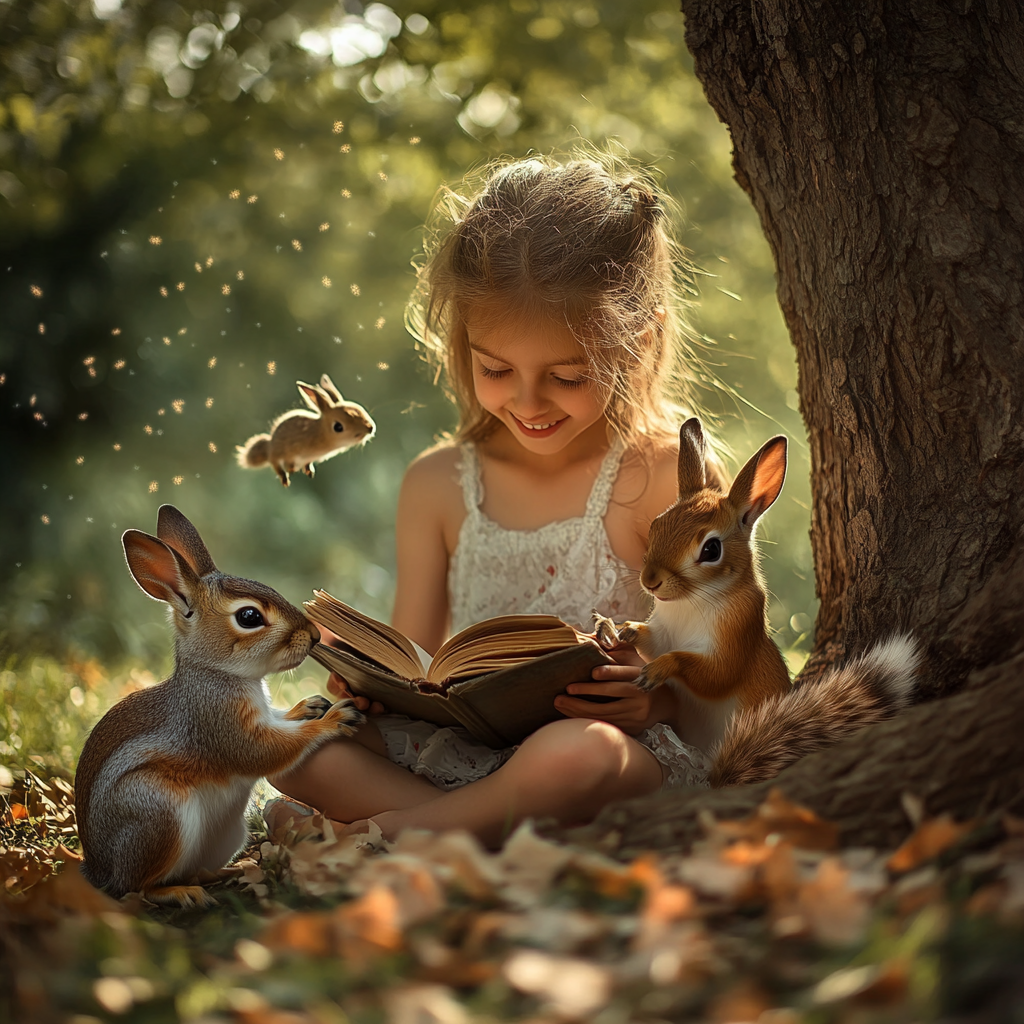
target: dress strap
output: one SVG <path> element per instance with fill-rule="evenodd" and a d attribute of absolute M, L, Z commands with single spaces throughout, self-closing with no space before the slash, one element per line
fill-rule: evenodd
<path fill-rule="evenodd" d="M 479 509 L 483 499 L 483 487 L 481 467 L 475 447 L 472 443 L 467 443 L 460 446 L 461 457 L 458 464 L 460 485 L 462 489 L 467 512 L 472 515 L 479 513 Z"/>
<path fill-rule="evenodd" d="M 606 513 L 625 447 L 621 439 L 616 437 L 613 441 L 601 465 L 588 500 L 585 514 L 587 519 L 602 519 Z"/>

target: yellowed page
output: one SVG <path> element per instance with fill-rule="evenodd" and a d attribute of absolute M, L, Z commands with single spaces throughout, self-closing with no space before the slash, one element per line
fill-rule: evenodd
<path fill-rule="evenodd" d="M 324 591 L 316 590 L 314 600 L 303 603 L 310 618 L 340 637 L 355 649 L 407 679 L 424 678 L 426 671 L 411 640 L 392 627 L 360 612 Z"/>

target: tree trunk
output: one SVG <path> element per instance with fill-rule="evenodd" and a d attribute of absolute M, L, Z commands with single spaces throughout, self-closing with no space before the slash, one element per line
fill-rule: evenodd
<path fill-rule="evenodd" d="M 908 826 L 898 798 L 905 788 L 927 797 L 928 809 L 970 816 L 1018 796 L 1024 780 L 1016 738 L 1024 734 L 1022 659 L 1024 632 L 1024 16 L 1018 0 L 902 0 L 683 0 L 688 47 L 710 103 L 732 132 L 735 174 L 757 211 L 776 261 L 779 299 L 797 352 L 801 408 L 809 430 L 812 459 L 812 544 L 820 605 L 814 651 L 802 681 L 895 630 L 910 630 L 926 651 L 922 696 L 954 694 L 974 672 L 969 689 L 920 708 L 795 765 L 776 780 L 787 795 L 838 821 L 847 840 L 894 843 Z M 728 815 L 745 814 L 765 795 L 767 785 L 713 793 L 664 794 L 605 812 L 587 836 L 624 833 L 623 847 L 686 845 L 695 835 L 698 807 Z"/>
<path fill-rule="evenodd" d="M 797 352 L 802 411 L 809 430 L 812 458 L 812 540 L 820 608 L 816 630 L 816 663 L 830 662 L 895 629 L 910 629 L 928 646 L 935 689 L 948 692 L 970 668 L 1002 658 L 1014 636 L 1005 636 L 983 653 L 954 626 L 965 601 L 1022 549 L 1024 440 L 1024 25 L 1018 0 L 869 2 L 794 0 L 686 0 L 687 42 L 709 101 L 733 134 L 735 176 L 754 202 L 777 263 L 779 299 Z"/>

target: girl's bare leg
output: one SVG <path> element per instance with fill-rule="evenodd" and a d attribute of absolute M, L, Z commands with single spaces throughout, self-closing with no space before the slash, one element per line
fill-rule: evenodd
<path fill-rule="evenodd" d="M 496 848 L 523 819 L 553 817 L 566 824 L 589 822 L 607 803 L 657 791 L 664 780 L 661 766 L 650 750 L 606 722 L 571 718 L 549 724 L 527 738 L 508 762 L 488 777 L 440 795 L 429 801 L 411 801 L 384 812 L 370 815 L 389 839 L 407 827 L 433 830 L 466 829 L 487 845 Z"/>
<path fill-rule="evenodd" d="M 295 768 L 271 777 L 270 782 L 284 793 L 321 810 L 330 818 L 344 823 L 374 816 L 384 810 L 403 809 L 435 799 L 440 792 L 430 781 L 403 768 L 388 760 L 380 733 L 371 721 L 365 724 L 353 738 L 334 741 L 326 744 Z"/>

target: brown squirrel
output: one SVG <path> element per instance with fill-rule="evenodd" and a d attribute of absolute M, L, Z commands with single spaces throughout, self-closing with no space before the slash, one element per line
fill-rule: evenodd
<path fill-rule="evenodd" d="M 757 522 L 781 493 L 787 466 L 787 439 L 774 436 L 744 465 L 727 494 L 709 486 L 706 473 L 707 443 L 698 419 L 690 418 L 681 427 L 678 466 L 679 500 L 652 522 L 640 584 L 656 601 L 647 622 L 629 622 L 617 627 L 609 618 L 597 617 L 595 630 L 601 646 L 633 645 L 646 662 L 636 683 L 643 691 L 670 684 L 679 698 L 678 721 L 672 724 L 681 739 L 712 754 L 711 785 L 729 785 L 772 777 L 788 764 L 858 728 L 890 716 L 908 703 L 919 661 L 916 642 L 905 636 L 892 637 L 814 684 L 792 689 L 786 664 L 769 633 L 766 613 L 767 595 L 758 563 L 754 534 Z"/>
<path fill-rule="evenodd" d="M 277 417 L 273 422 L 269 433 L 255 434 L 236 448 L 238 464 L 244 468 L 258 468 L 268 464 L 273 468 L 284 486 L 290 486 L 289 474 L 300 470 L 310 477 L 315 475 L 314 463 L 322 462 L 355 445 L 363 443 L 373 436 L 375 424 L 367 411 L 359 404 L 345 400 L 326 372 L 321 376 L 319 386 L 297 381 L 297 388 L 310 409 L 293 409 Z"/>
<path fill-rule="evenodd" d="M 365 719 L 350 699 L 333 703 L 319 694 L 305 699 L 286 712 L 273 708 L 263 676 L 297 667 L 319 639 L 319 630 L 301 612 L 268 586 L 219 572 L 194 526 L 172 505 L 159 509 L 157 537 L 132 529 L 122 535 L 129 571 L 146 594 L 169 605 L 176 634 L 174 671 L 163 683 L 132 693 L 113 706 L 92 730 L 80 757 L 75 783 L 78 826 L 84 854 L 83 873 L 92 884 L 118 897 L 136 890 L 152 901 L 186 906 L 216 902 L 194 881 L 200 870 L 215 871 L 227 863 L 247 841 L 244 811 L 257 778 L 290 768 L 328 740 L 351 734 Z"/>

